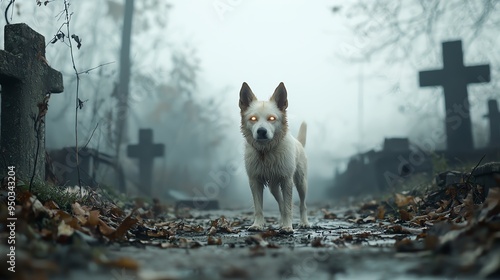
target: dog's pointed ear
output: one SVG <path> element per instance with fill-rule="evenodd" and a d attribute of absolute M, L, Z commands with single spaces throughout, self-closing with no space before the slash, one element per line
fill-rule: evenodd
<path fill-rule="evenodd" d="M 257 100 L 256 96 L 253 93 L 251 89 L 246 82 L 244 82 L 240 91 L 240 95 L 239 106 L 241 110 L 241 111 L 245 111 L 250 105 L 254 100 Z"/>
<path fill-rule="evenodd" d="M 288 105 L 287 95 L 287 91 L 285 87 L 283 82 L 281 82 L 275 90 L 275 91 L 270 99 L 270 100 L 275 102 L 276 103 L 278 108 L 282 111 L 284 111 L 287 109 Z"/>

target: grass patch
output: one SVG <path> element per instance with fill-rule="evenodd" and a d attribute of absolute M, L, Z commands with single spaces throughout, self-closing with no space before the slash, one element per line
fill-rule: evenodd
<path fill-rule="evenodd" d="M 35 195 L 37 199 L 44 203 L 51 200 L 55 202 L 62 210 L 69 211 L 71 210 L 71 205 L 76 202 L 86 198 L 79 197 L 78 193 L 74 193 L 68 192 L 66 187 L 62 187 L 51 184 L 47 182 L 35 181 L 32 186 L 31 193 Z M 23 181 L 18 181 L 17 188 L 21 190 L 29 191 L 29 184 L 27 184 Z"/>

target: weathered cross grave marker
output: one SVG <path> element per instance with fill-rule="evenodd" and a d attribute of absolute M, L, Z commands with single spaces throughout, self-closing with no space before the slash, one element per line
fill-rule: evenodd
<path fill-rule="evenodd" d="M 489 119 L 490 132 L 490 140 L 489 145 L 493 147 L 495 146 L 496 147 L 500 146 L 500 112 L 498 106 L 498 104 L 496 100 L 489 100 L 488 103 L 488 114 L 483 117 L 485 117 Z"/>
<path fill-rule="evenodd" d="M 140 185 L 144 188 L 144 192 L 148 195 L 151 195 L 152 182 L 153 166 L 154 158 L 159 157 L 164 155 L 164 144 L 153 144 L 153 133 L 152 129 L 139 129 L 139 143 L 136 145 L 128 145 L 128 156 L 134 158 L 139 158 L 139 173 Z"/>
<path fill-rule="evenodd" d="M 467 85 L 473 83 L 484 83 L 490 81 L 490 65 L 464 66 L 463 61 L 462 41 L 452 41 L 442 43 L 443 69 L 426 71 L 421 71 L 419 77 L 420 87 L 433 86 L 442 86 L 444 91 L 446 112 L 446 119 L 447 149 L 451 152 L 457 152 L 470 150 L 474 149 L 473 142 L 468 98 L 467 89 Z"/>
<path fill-rule="evenodd" d="M 63 91 L 63 81 L 61 73 L 53 69 L 49 66 L 45 57 L 45 37 L 32 30 L 27 24 L 16 24 L 6 25 L 4 30 L 5 38 L 5 50 L 0 50 L 0 82 L 2 86 L 1 107 L 1 127 L 0 152 L 6 164 L 15 166 L 18 176 L 25 178 L 31 178 L 37 158 L 35 177 L 42 180 L 45 175 L 45 113 L 48 99 L 45 98 L 51 93 L 59 93 Z"/>

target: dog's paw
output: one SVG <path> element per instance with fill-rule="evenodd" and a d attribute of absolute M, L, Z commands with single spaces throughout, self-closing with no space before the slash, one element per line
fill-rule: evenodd
<path fill-rule="evenodd" d="M 307 222 L 305 223 L 301 223 L 299 224 L 299 228 L 304 229 L 310 229 L 311 227 L 311 225 Z"/>
<path fill-rule="evenodd" d="M 293 228 L 291 227 L 281 227 L 279 231 L 280 234 L 293 234 Z"/>
<path fill-rule="evenodd" d="M 254 224 L 250 226 L 250 228 L 249 226 L 247 230 L 250 231 L 264 231 L 264 226 L 262 225 Z"/>

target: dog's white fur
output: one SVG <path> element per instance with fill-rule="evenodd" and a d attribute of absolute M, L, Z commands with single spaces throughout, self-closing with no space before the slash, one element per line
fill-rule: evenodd
<path fill-rule="evenodd" d="M 241 131 L 246 140 L 245 151 L 245 165 L 254 202 L 255 218 L 254 223 L 247 229 L 253 231 L 260 231 L 264 229 L 265 220 L 263 214 L 263 189 L 267 185 L 278 203 L 281 216 L 280 225 L 280 231 L 287 233 L 293 232 L 292 221 L 292 198 L 293 184 L 297 189 L 300 200 L 300 227 L 310 227 L 307 217 L 305 200 L 307 189 L 307 160 L 304 149 L 306 138 L 306 124 L 302 122 L 297 139 L 289 133 L 286 112 L 288 104 L 286 88 L 283 83 L 279 84 L 269 101 L 258 101 L 247 83 L 243 83 L 240 93 L 239 106 L 241 110 Z"/>

